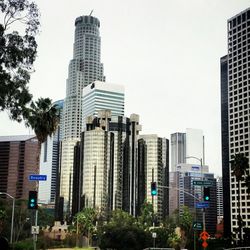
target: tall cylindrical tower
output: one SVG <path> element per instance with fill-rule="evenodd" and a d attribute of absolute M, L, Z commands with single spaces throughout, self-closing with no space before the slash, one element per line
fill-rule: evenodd
<path fill-rule="evenodd" d="M 80 138 L 80 134 L 82 130 L 82 88 L 96 80 L 104 81 L 105 79 L 103 72 L 103 65 L 100 61 L 101 55 L 101 39 L 99 32 L 100 23 L 97 18 L 90 16 L 81 16 L 75 19 L 75 34 L 73 54 L 73 58 L 70 62 L 69 66 L 64 111 L 63 131 L 64 139 L 72 138 Z"/>
<path fill-rule="evenodd" d="M 99 33 L 100 22 L 97 18 L 90 16 L 81 16 L 75 19 L 75 35 L 73 51 L 73 58 L 70 62 L 68 70 L 68 78 L 66 84 L 66 95 L 63 113 L 63 123 L 62 132 L 63 136 L 60 161 L 60 196 L 64 202 L 64 211 L 70 214 L 72 197 L 73 170 L 74 148 L 77 141 L 80 141 L 80 137 L 82 130 L 82 91 L 84 87 L 96 80 L 105 81 L 105 78 L 103 74 L 103 65 L 100 61 L 101 47 L 101 39 Z"/>

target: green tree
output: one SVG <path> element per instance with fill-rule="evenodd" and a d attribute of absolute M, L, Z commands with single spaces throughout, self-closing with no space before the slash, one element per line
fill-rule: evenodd
<path fill-rule="evenodd" d="M 151 203 L 145 201 L 142 205 L 141 209 L 140 210 L 140 216 L 138 218 L 139 225 L 144 229 L 148 229 L 153 226 L 152 225 L 154 217 L 153 207 Z"/>
<path fill-rule="evenodd" d="M 24 116 L 26 120 L 26 124 L 27 126 L 32 128 L 33 129 L 40 144 L 46 141 L 48 136 L 50 136 L 56 131 L 59 121 L 59 113 L 56 105 L 53 105 L 51 99 L 47 98 L 39 98 L 38 101 L 34 102 L 31 103 L 30 108 L 26 108 L 24 112 Z"/>
<path fill-rule="evenodd" d="M 52 103 L 51 99 L 47 98 L 39 98 L 38 101 L 34 102 L 32 101 L 30 106 L 29 108 L 25 108 L 24 111 L 23 116 L 24 114 L 26 126 L 31 127 L 34 131 L 38 140 L 38 148 L 37 161 L 39 162 L 40 153 L 41 149 L 41 144 L 47 140 L 47 137 L 52 135 L 56 131 L 59 121 L 59 112 L 57 106 L 52 104 Z"/>
<path fill-rule="evenodd" d="M 39 22 L 40 15 L 36 4 L 27 0 L 0 0 L 0 10 L 2 14 L 2 20 L 0 24 L 0 90 L 0 110 L 7 110 L 9 113 L 9 117 L 20 122 L 22 120 L 23 110 L 26 105 L 31 101 L 32 96 L 30 93 L 27 85 L 30 79 L 30 74 L 33 69 L 33 64 L 35 60 L 37 51 L 37 44 L 35 40 L 35 35 L 37 34 L 40 23 Z M 17 27 L 21 32 L 16 31 Z"/>
<path fill-rule="evenodd" d="M 42 227 L 53 226 L 54 222 L 54 219 L 53 210 L 50 211 L 49 209 L 41 207 L 38 207 L 38 225 Z"/>
<path fill-rule="evenodd" d="M 78 228 L 80 234 L 81 234 L 87 237 L 88 239 L 88 244 L 89 246 L 89 241 L 92 236 L 93 232 L 96 230 L 95 225 L 95 224 L 97 213 L 94 208 L 84 208 L 81 212 L 77 213 L 74 219 L 74 221 Z"/>
<path fill-rule="evenodd" d="M 185 206 L 184 205 L 181 214 L 180 212 L 179 222 L 179 226 L 181 230 L 181 234 L 182 244 L 183 247 L 186 247 L 187 243 L 188 244 L 190 243 L 188 242 L 192 237 L 192 228 L 193 216 L 190 212 L 189 208 Z"/>
<path fill-rule="evenodd" d="M 170 234 L 168 238 L 168 243 L 169 247 L 171 247 L 177 250 L 181 249 L 180 248 L 181 240 L 180 236 L 179 236 L 174 232 Z"/>
<path fill-rule="evenodd" d="M 99 245 L 101 249 L 106 249 L 129 250 L 139 250 L 144 249 L 149 246 L 152 245 L 152 238 L 149 232 L 144 231 L 143 229 L 138 227 L 134 224 L 135 225 L 125 225 L 118 227 L 114 225 L 109 223 L 109 224 L 104 226 L 101 233 L 99 233 Z"/>
<path fill-rule="evenodd" d="M 243 153 L 240 153 L 232 156 L 232 160 L 230 161 L 232 174 L 236 179 L 238 187 L 237 194 L 237 201 L 238 213 L 237 218 L 238 222 L 239 242 L 241 246 L 242 240 L 242 233 L 243 221 L 241 216 L 240 207 L 240 200 L 241 192 L 240 194 L 241 181 L 243 181 L 245 176 L 246 171 L 249 167 L 249 161 L 247 157 L 245 157 Z"/>
<path fill-rule="evenodd" d="M 126 212 L 122 210 L 118 209 L 112 212 L 111 218 L 109 224 L 116 227 L 129 226 L 131 226 L 135 224 L 136 220 L 133 216 Z"/>

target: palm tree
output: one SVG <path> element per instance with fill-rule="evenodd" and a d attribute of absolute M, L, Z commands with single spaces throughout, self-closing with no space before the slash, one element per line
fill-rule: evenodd
<path fill-rule="evenodd" d="M 38 101 L 34 102 L 31 103 L 30 108 L 26 108 L 24 112 L 24 118 L 26 122 L 26 126 L 31 127 L 34 131 L 38 140 L 38 152 L 37 159 L 39 163 L 40 152 L 41 150 L 41 144 L 47 140 L 47 137 L 52 135 L 56 131 L 59 121 L 59 113 L 57 107 L 57 105 L 53 105 L 51 99 L 47 98 L 39 98 Z"/>
<path fill-rule="evenodd" d="M 242 222 L 243 222 L 241 217 L 240 208 L 240 185 L 241 181 L 244 180 L 245 175 L 246 171 L 249 167 L 249 161 L 247 157 L 245 157 L 243 153 L 240 153 L 232 156 L 232 160 L 229 162 L 231 163 L 231 167 L 232 175 L 235 176 L 236 180 L 238 184 L 237 197 L 238 215 L 237 217 L 238 221 L 239 237 L 239 241 L 241 246 L 242 238 Z"/>

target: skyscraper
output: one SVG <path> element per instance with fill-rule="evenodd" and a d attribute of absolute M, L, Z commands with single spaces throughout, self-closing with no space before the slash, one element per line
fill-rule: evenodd
<path fill-rule="evenodd" d="M 60 196 L 60 200 L 64 207 L 64 210 L 69 211 L 71 210 L 72 193 L 73 171 L 74 147 L 77 142 L 80 141 L 80 136 L 83 129 L 82 126 L 82 107 L 83 109 L 82 100 L 82 91 L 84 87 L 96 80 L 105 81 L 105 78 L 103 74 L 103 65 L 100 60 L 101 56 L 101 39 L 99 32 L 100 23 L 98 19 L 90 15 L 91 16 L 81 16 L 75 19 L 75 36 L 73 54 L 73 58 L 70 62 L 68 70 L 68 76 L 66 90 L 66 96 L 63 111 L 63 125 L 62 129 L 63 138 L 60 151 Z"/>
<path fill-rule="evenodd" d="M 224 237 L 230 237 L 231 233 L 231 221 L 230 198 L 230 178 L 229 155 L 229 138 L 228 115 L 228 63 L 228 59 L 227 55 L 220 58 L 221 81 L 221 131 L 222 153 L 222 170 L 223 196 L 224 196 L 223 203 L 224 226 Z"/>
<path fill-rule="evenodd" d="M 249 158 L 249 118 L 250 90 L 249 92 L 250 76 L 250 7 L 229 19 L 227 23 L 228 31 L 228 49 L 227 62 L 224 62 L 224 67 L 228 66 L 227 76 L 222 74 L 226 71 L 222 71 L 221 84 L 222 87 L 227 85 L 227 89 L 222 92 L 222 101 L 227 101 L 225 96 L 228 92 L 228 103 L 227 107 L 228 113 L 228 128 L 229 128 L 227 136 L 228 138 L 229 160 L 231 160 L 233 155 L 240 153 L 242 153 Z M 224 192 L 227 196 L 224 196 L 224 208 L 228 201 L 227 190 L 230 190 L 230 210 L 231 232 L 239 239 L 238 224 L 238 214 L 237 195 L 239 190 L 236 179 L 231 173 L 229 164 L 223 164 L 223 186 Z M 250 201 L 244 186 L 244 182 L 242 180 L 240 190 L 240 211 L 244 225 L 246 228 L 250 226 Z M 223 129 L 227 129 L 224 127 L 227 122 L 225 117 L 222 116 L 222 123 Z M 224 134 L 222 134 L 222 142 L 226 143 L 226 138 Z M 224 213 L 225 221 L 227 221 L 228 213 Z M 222 102 L 221 106 L 223 111 L 225 103 Z M 249 173 L 250 169 L 246 171 Z M 224 177 L 224 171 L 226 175 Z M 225 185 L 227 185 L 225 190 Z M 224 151 L 224 143 L 223 146 Z"/>
<path fill-rule="evenodd" d="M 176 167 L 181 163 L 200 164 L 200 160 L 198 159 L 202 159 L 204 165 L 205 161 L 204 146 L 204 138 L 202 130 L 198 129 L 187 128 L 186 133 L 182 133 L 176 132 L 178 133 L 171 134 L 171 171 L 173 172 L 177 171 Z"/>
<path fill-rule="evenodd" d="M 171 134 L 171 171 L 176 171 L 176 168 L 177 164 L 186 162 L 186 134 L 177 132 L 178 133 Z"/>
<path fill-rule="evenodd" d="M 80 134 L 82 131 L 82 91 L 84 87 L 96 80 L 105 81 L 105 78 L 103 74 L 103 65 L 100 60 L 101 56 L 101 39 L 99 32 L 100 23 L 98 19 L 92 16 L 81 16 L 75 19 L 75 36 L 73 54 L 73 58 L 70 62 L 69 66 L 64 109 L 64 114 L 63 133 L 64 139 L 71 138 L 80 138 Z"/>
<path fill-rule="evenodd" d="M 122 209 L 135 215 L 135 211 L 137 199 L 136 195 L 138 190 L 137 186 L 138 180 L 137 172 L 136 151 L 137 138 L 140 128 L 138 115 L 133 114 L 128 118 L 121 116 L 111 116 L 111 111 L 107 110 L 98 111 L 98 116 L 89 116 L 86 120 L 86 131 L 82 132 L 81 142 L 75 147 L 74 166 L 72 212 L 73 215 L 84 207 L 95 207 L 105 212 L 117 209 Z M 134 159 L 133 166 L 131 157 Z"/>
<path fill-rule="evenodd" d="M 83 124 L 85 124 L 85 120 L 87 116 L 93 115 L 97 115 L 100 110 L 111 110 L 111 116 L 124 116 L 124 88 L 122 85 L 100 82 L 101 81 L 96 81 L 83 89 L 83 99 L 82 103 L 83 107 Z"/>
<path fill-rule="evenodd" d="M 59 100 L 55 102 L 54 101 L 53 105 L 57 105 L 58 111 L 59 109 L 60 119 L 59 125 L 56 131 L 52 136 L 48 136 L 46 141 L 41 145 L 40 164 L 40 174 L 47 176 L 47 182 L 39 182 L 39 193 L 38 195 L 39 203 L 48 204 L 55 204 L 56 198 L 56 194 L 58 186 L 58 178 L 59 159 L 60 143 L 62 136 L 61 126 L 62 118 L 63 100 Z"/>
<path fill-rule="evenodd" d="M 155 133 L 150 135 L 141 135 L 139 140 L 138 155 L 138 184 L 139 182 L 138 191 L 138 208 L 137 215 L 139 212 L 141 206 L 145 200 L 153 204 L 153 208 L 158 217 L 160 221 L 169 214 L 168 207 L 169 207 L 168 200 L 169 200 L 168 193 L 168 189 L 161 187 L 164 186 L 169 186 L 168 179 L 169 181 L 169 162 L 168 158 L 169 150 L 169 143 L 168 139 L 158 137 Z M 151 182 L 157 182 L 157 195 L 152 197 L 151 193 Z"/>
<path fill-rule="evenodd" d="M 223 192 L 222 181 L 222 177 L 217 177 L 217 184 L 216 182 L 217 188 L 217 192 L 216 190 L 217 194 L 217 223 L 220 223 L 222 221 L 223 217 Z"/>

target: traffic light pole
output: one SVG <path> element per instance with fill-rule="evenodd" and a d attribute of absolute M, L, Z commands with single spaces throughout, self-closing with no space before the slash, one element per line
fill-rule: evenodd
<path fill-rule="evenodd" d="M 38 234 L 33 234 L 33 242 L 34 250 L 36 250 L 37 235 Z M 35 212 L 35 227 L 37 227 L 38 213 L 38 209 L 36 209 Z"/>
<path fill-rule="evenodd" d="M 196 218 L 196 211 L 195 204 L 195 200 L 200 201 L 200 199 L 199 199 L 194 195 L 189 192 L 185 191 L 184 189 L 180 189 L 175 187 L 175 188 L 167 186 L 159 186 L 159 188 L 164 188 L 171 189 L 169 188 L 174 189 L 180 191 L 181 191 L 186 194 L 192 197 L 193 199 L 194 197 L 194 204 L 195 216 Z M 196 250 L 196 234 L 194 230 L 194 250 Z M 204 226 L 204 223 L 203 224 Z"/>

